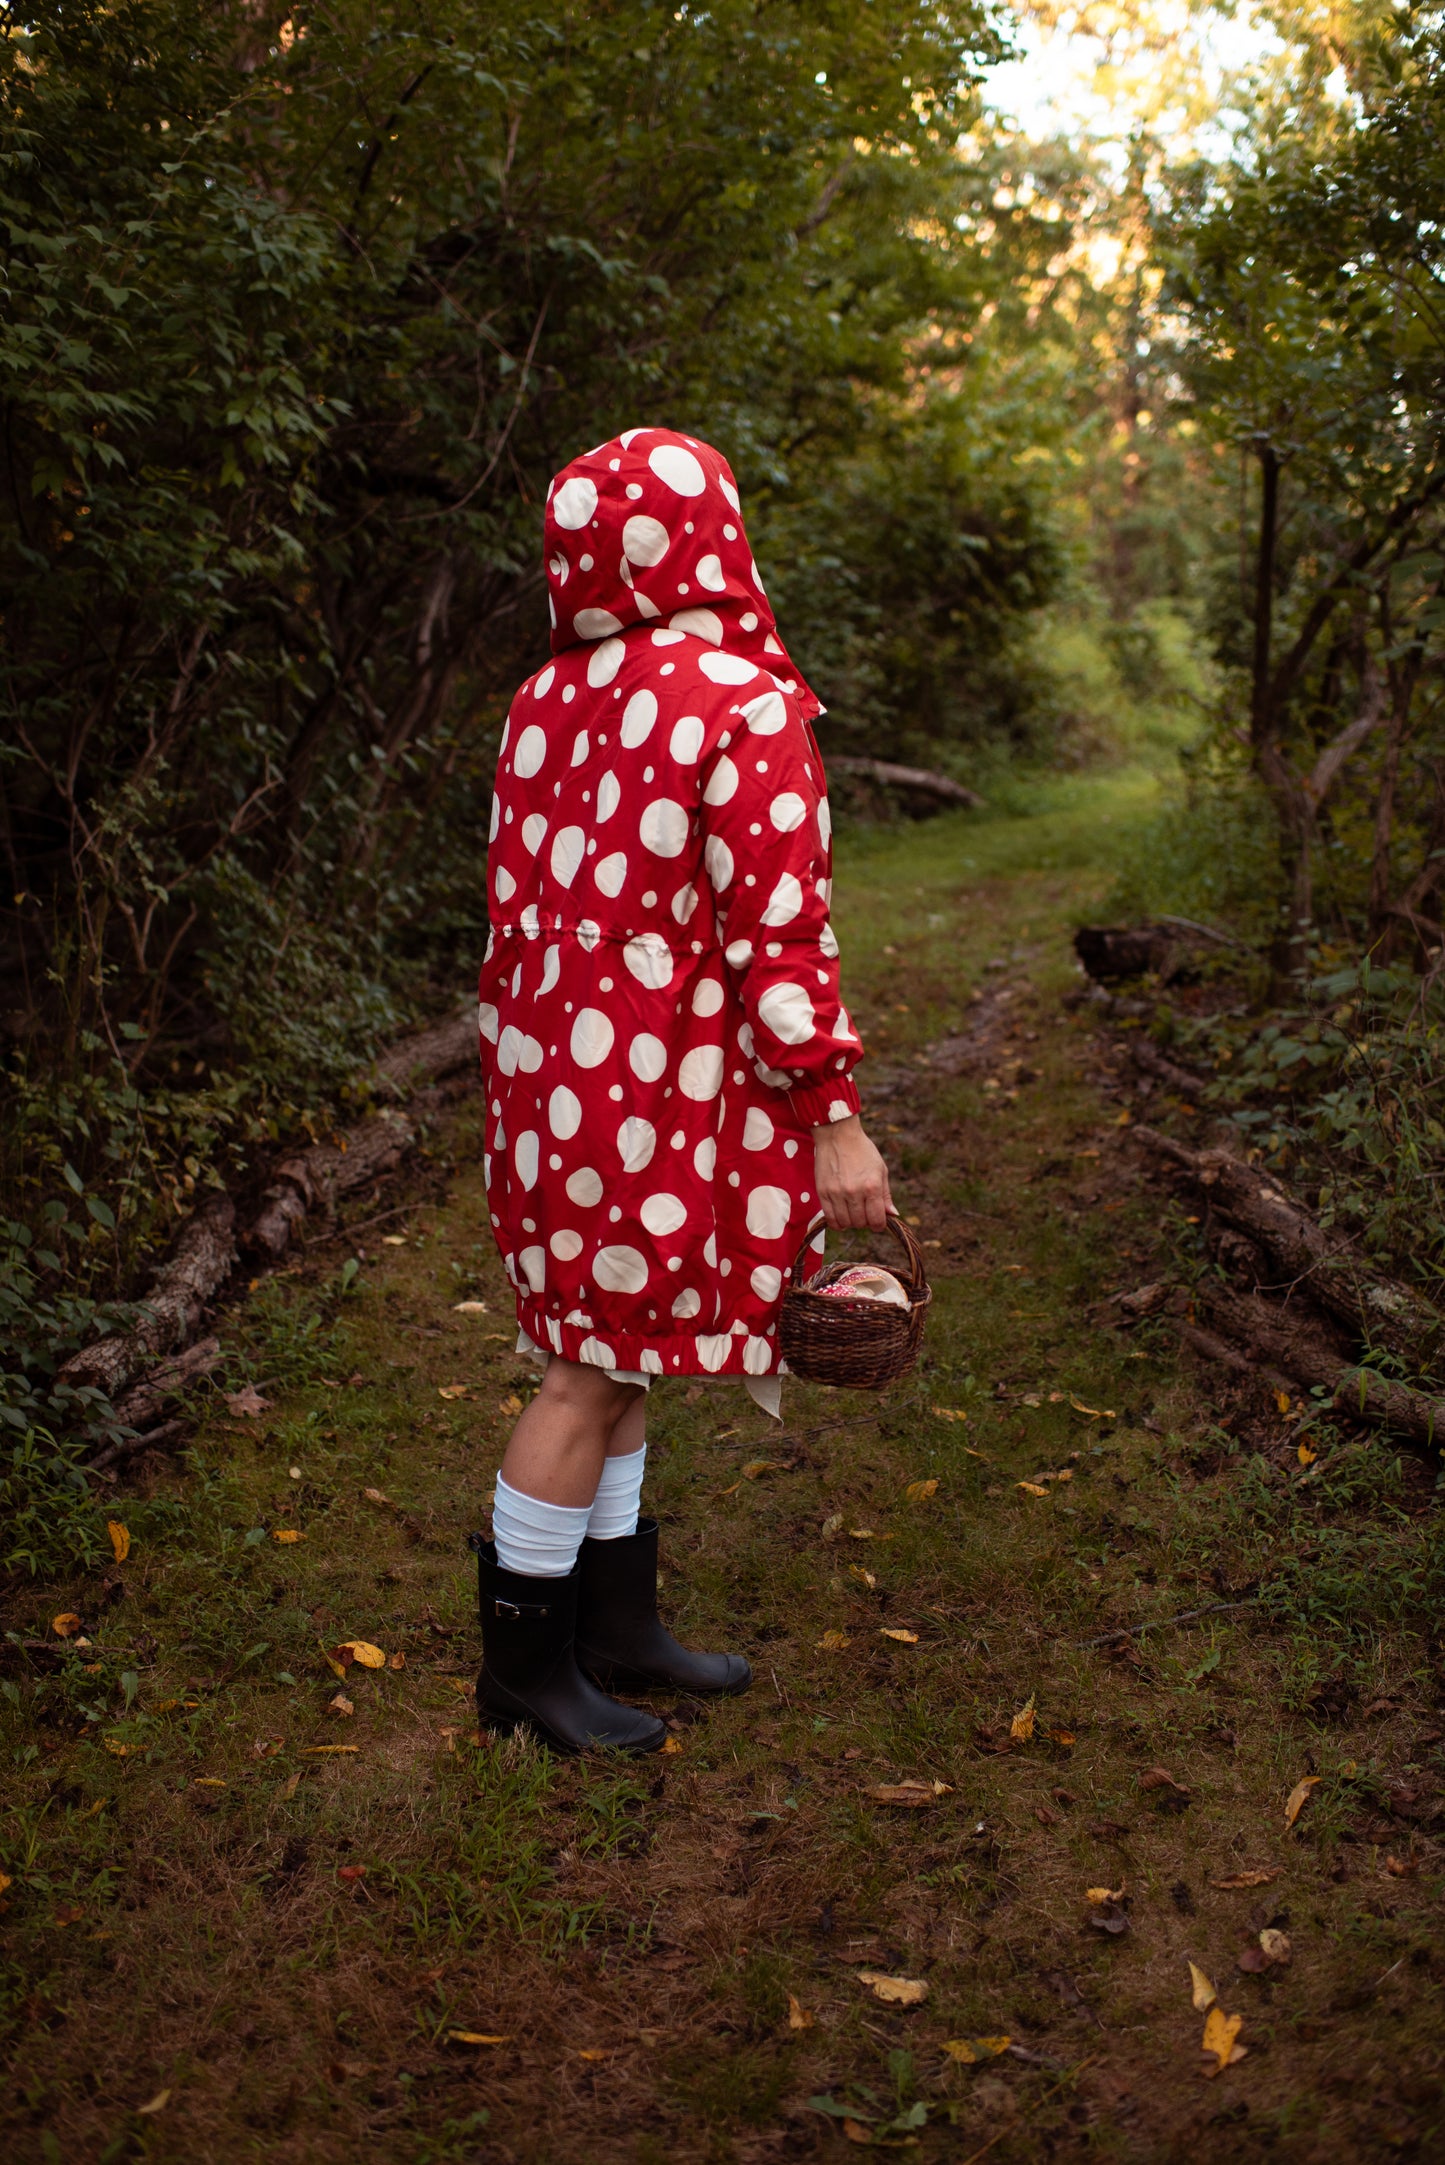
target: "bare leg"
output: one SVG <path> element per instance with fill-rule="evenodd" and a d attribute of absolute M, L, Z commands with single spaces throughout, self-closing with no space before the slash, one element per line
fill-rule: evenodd
<path fill-rule="evenodd" d="M 570 1508 L 587 1508 L 595 1497 L 604 1457 L 611 1452 L 639 1449 L 644 1393 L 637 1386 L 617 1383 L 603 1371 L 554 1358 L 549 1361 L 539 1392 L 517 1421 L 500 1470 L 508 1486 L 542 1502 Z"/>
<path fill-rule="evenodd" d="M 647 1397 L 645 1392 L 638 1391 L 614 1427 L 607 1449 L 607 1457 L 628 1456 L 642 1449 L 647 1441 L 645 1432 Z"/>

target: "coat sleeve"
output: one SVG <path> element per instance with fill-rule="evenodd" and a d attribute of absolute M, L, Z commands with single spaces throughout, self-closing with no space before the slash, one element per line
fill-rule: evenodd
<path fill-rule="evenodd" d="M 838 945 L 829 921 L 831 878 L 830 826 L 821 761 L 809 729 L 777 692 L 752 703 L 753 719 L 722 739 L 705 769 L 701 808 L 706 872 L 712 886 L 725 957 L 751 1029 L 756 1070 L 761 1080 L 789 1094 L 796 1120 L 809 1127 L 840 1120 L 860 1110 L 852 1072 L 864 1048 L 840 999 Z"/>

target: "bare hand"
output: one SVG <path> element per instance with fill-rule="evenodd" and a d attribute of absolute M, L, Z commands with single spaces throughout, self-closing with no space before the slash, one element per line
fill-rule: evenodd
<path fill-rule="evenodd" d="M 863 1227 L 884 1228 L 889 1213 L 893 1210 L 887 1167 L 877 1147 L 865 1133 L 860 1117 L 852 1114 L 849 1119 L 813 1128 L 817 1197 L 828 1227 L 838 1230 Z"/>

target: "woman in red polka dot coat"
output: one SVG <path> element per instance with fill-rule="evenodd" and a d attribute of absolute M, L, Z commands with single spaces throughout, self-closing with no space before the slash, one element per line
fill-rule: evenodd
<path fill-rule="evenodd" d="M 494 1231 L 517 1297 L 522 1346 L 546 1363 L 541 1389 L 518 1423 L 498 1478 L 493 1543 L 478 1540 L 484 1651 L 478 1702 L 494 1723 L 525 1721 L 560 1748 L 657 1749 L 665 1730 L 651 1714 L 619 1703 L 605 1689 L 736 1692 L 751 1680 L 741 1655 L 690 1653 L 663 1628 L 656 1610 L 656 1522 L 639 1520 L 645 1393 L 651 1377 L 737 1377 L 776 1412 L 778 1305 L 809 1222 L 882 1226 L 890 1203 L 884 1162 L 862 1129 L 852 1071 L 863 1050 L 838 993 L 838 948 L 829 924 L 830 831 L 822 765 L 810 724 L 822 709 L 784 651 L 746 539 L 731 468 L 711 446 L 665 429 L 634 429 L 573 461 L 551 486 L 544 525 L 553 659 L 516 694 L 500 746 L 488 859 L 491 931 L 479 989 L 489 1197 Z"/>

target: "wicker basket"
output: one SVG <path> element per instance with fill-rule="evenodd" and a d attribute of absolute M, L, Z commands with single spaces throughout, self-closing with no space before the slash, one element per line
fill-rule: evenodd
<path fill-rule="evenodd" d="M 779 1332 L 781 1354 L 789 1370 L 803 1380 L 839 1387 L 878 1389 L 906 1373 L 917 1360 L 927 1307 L 932 1297 L 919 1246 L 908 1227 L 892 1214 L 887 1223 L 907 1257 L 907 1273 L 900 1275 L 910 1302 L 906 1309 L 869 1299 L 831 1296 L 821 1291 L 850 1266 L 844 1261 L 823 1266 L 808 1282 L 801 1282 L 803 1255 L 824 1219 L 817 1217 L 805 1233 L 793 1266 L 793 1284 L 782 1301 Z"/>

